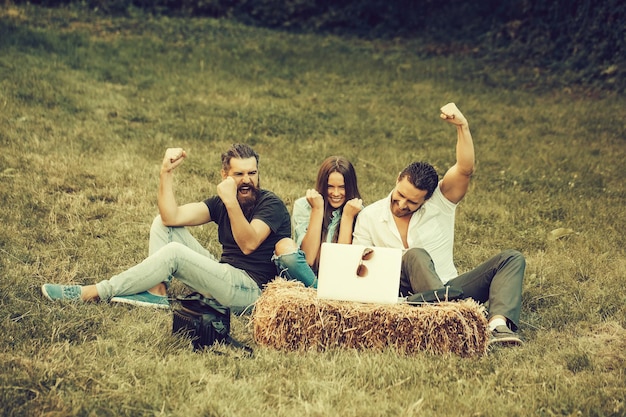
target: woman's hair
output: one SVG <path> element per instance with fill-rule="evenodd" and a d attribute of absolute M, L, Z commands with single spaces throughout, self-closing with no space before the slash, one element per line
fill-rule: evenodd
<path fill-rule="evenodd" d="M 356 172 L 352 164 L 345 157 L 339 156 L 332 156 L 325 159 L 320 166 L 317 177 L 315 189 L 324 197 L 324 218 L 322 226 L 322 236 L 325 236 L 328 231 L 328 227 L 333 209 L 328 202 L 328 182 L 330 174 L 337 172 L 343 175 L 345 187 L 345 202 L 354 198 L 361 198 L 358 188 Z M 333 243 L 337 241 L 339 229 L 338 227 L 332 239 Z"/>

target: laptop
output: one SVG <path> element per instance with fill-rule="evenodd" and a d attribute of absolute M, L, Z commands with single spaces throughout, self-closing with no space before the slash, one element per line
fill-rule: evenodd
<path fill-rule="evenodd" d="M 321 299 L 393 304 L 398 302 L 402 249 L 379 247 L 374 247 L 324 242 L 321 246 L 320 260 L 318 271 L 317 297 Z"/>

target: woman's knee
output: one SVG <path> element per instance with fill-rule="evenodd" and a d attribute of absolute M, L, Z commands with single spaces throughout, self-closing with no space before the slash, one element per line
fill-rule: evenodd
<path fill-rule="evenodd" d="M 278 275 L 289 280 L 297 280 L 303 282 L 307 287 L 316 286 L 316 275 L 306 261 L 304 252 L 300 250 L 296 250 L 296 251 L 273 257 L 274 262 L 277 268 Z"/>
<path fill-rule="evenodd" d="M 274 252 L 276 256 L 281 256 L 287 254 L 294 253 L 298 251 L 298 247 L 294 240 L 290 238 L 283 238 L 275 244 L 275 248 Z"/>
<path fill-rule="evenodd" d="M 288 270 L 293 271 L 297 271 L 303 264 L 306 265 L 306 259 L 302 251 L 296 249 L 295 251 L 291 251 L 280 255 L 275 255 L 273 258 L 274 262 L 280 272 L 281 271 Z"/>

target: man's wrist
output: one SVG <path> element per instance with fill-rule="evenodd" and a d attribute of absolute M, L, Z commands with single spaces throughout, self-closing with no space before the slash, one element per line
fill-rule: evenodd
<path fill-rule="evenodd" d="M 239 203 L 237 199 L 233 200 L 225 199 L 222 198 L 222 201 L 227 210 L 230 210 L 234 208 L 240 207 Z"/>

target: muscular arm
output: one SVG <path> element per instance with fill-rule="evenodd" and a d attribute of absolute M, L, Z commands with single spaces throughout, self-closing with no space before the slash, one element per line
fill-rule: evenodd
<path fill-rule="evenodd" d="M 247 255 L 255 251 L 259 246 L 269 235 L 271 231 L 270 227 L 264 222 L 258 219 L 253 219 L 250 223 L 246 218 L 236 197 L 237 191 L 235 180 L 231 177 L 226 177 L 218 186 L 218 194 L 225 206 L 228 214 L 234 239 L 243 253 Z"/>
<path fill-rule="evenodd" d="M 474 171 L 474 161 L 475 157 L 473 141 L 467 120 L 453 102 L 441 108 L 441 118 L 454 125 L 457 131 L 456 158 L 456 162 L 446 173 L 440 183 L 440 188 L 444 196 L 450 201 L 456 204 L 462 200 L 468 190 L 471 176 Z"/>
<path fill-rule="evenodd" d="M 161 168 L 157 200 L 159 210 L 163 224 L 167 226 L 192 226 L 206 223 L 211 220 L 210 214 L 206 205 L 202 202 L 190 203 L 179 207 L 175 198 L 173 180 L 173 171 L 177 166 L 181 164 L 186 156 L 186 152 L 180 148 L 171 148 L 166 150 L 165 156 Z"/>
<path fill-rule="evenodd" d="M 239 205 L 235 206 L 226 206 L 228 213 L 234 238 L 243 253 L 247 255 L 255 251 L 259 246 L 269 235 L 271 231 L 270 227 L 264 222 L 258 219 L 254 219 L 250 222 L 247 221 Z"/>

